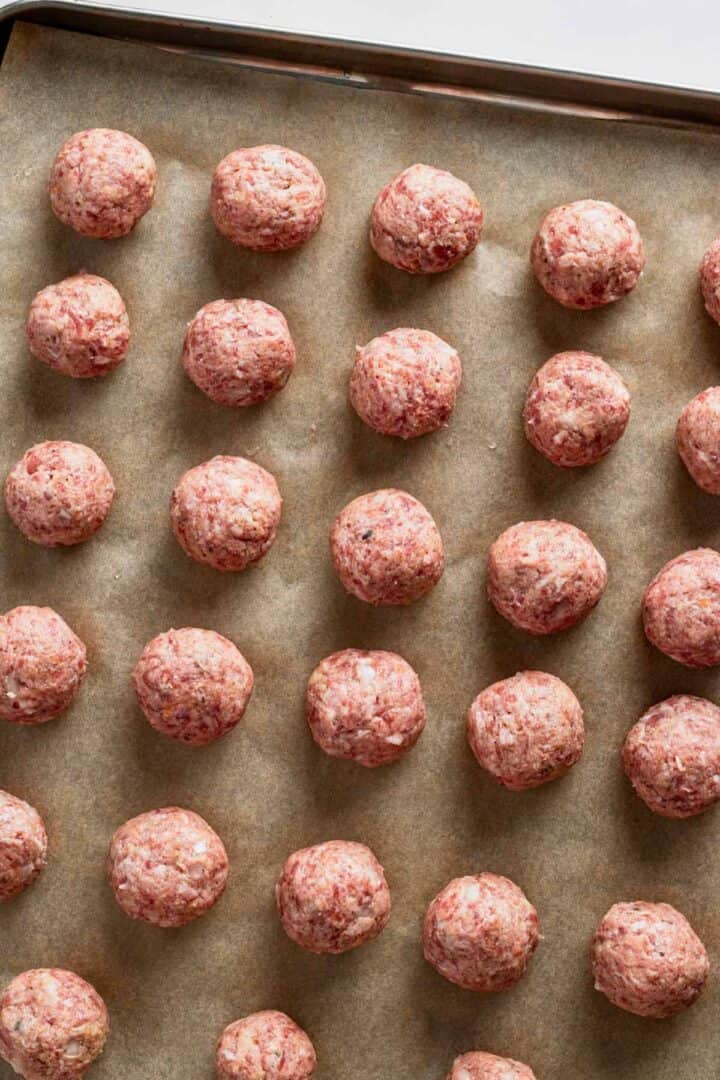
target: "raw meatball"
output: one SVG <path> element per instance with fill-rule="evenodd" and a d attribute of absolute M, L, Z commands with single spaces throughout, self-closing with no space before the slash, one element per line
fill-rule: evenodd
<path fill-rule="evenodd" d="M 54 968 L 29 970 L 20 974 L 10 982 L 0 998 L 0 1055 L 21 1076 L 29 1080 L 75 1080 L 83 1075 L 91 1064 L 102 1052 L 109 1033 L 109 1019 L 106 1005 L 95 989 L 81 977 L 69 971 Z"/>
<path fill-rule="evenodd" d="M 105 375 L 119 366 L 125 358 L 129 346 L 130 334 L 128 315 L 121 296 L 110 282 L 99 276 L 82 272 L 49 286 L 37 293 L 31 305 L 26 326 L 26 334 L 32 354 L 58 373 L 76 378 L 91 378 Z"/>
<path fill-rule="evenodd" d="M 595 987 L 615 1005 L 639 1016 L 661 1018 L 673 1016 L 692 1005 L 702 990 L 709 972 L 709 962 L 705 948 L 684 916 L 673 907 L 664 903 L 631 902 L 614 904 L 598 924 L 592 946 L 592 963 Z"/>
<path fill-rule="evenodd" d="M 219 1080 L 312 1080 L 317 1062 L 313 1044 L 305 1032 L 287 1015 L 279 1011 L 267 1010 L 253 1014 L 228 1025 L 221 1035 L 216 1052 L 216 1069 Z"/>
<path fill-rule="evenodd" d="M 55 611 L 48 607 L 20 606 L 0 617 L 0 718 L 22 724 L 38 724 L 54 719 L 70 706 L 78 692 L 86 672 L 87 658 L 85 645 Z"/>
<path fill-rule="evenodd" d="M 387 924 L 391 909 L 391 897 L 382 867 L 371 850 L 362 843 L 334 840 L 296 851 L 286 860 L 275 890 L 278 911 L 284 930 L 293 941 L 311 952 L 336 954 L 348 951 L 376 938 Z"/>
<path fill-rule="evenodd" d="M 700 548 L 686 552 L 667 563 L 652 580 L 645 592 L 643 602 L 643 621 L 645 634 L 651 643 L 671 658 L 691 668 L 704 668 L 720 664 L 720 553 L 708 548 Z"/>
<path fill-rule="evenodd" d="M 173 532 L 185 552 L 195 560 L 221 571 L 241 571 L 262 558 L 274 543 L 281 516 L 282 500 L 275 478 L 259 465 L 241 457 L 218 456 L 189 470 L 182 476 L 171 496 L 170 513 Z"/>
<path fill-rule="evenodd" d="M 701 288 L 706 310 L 713 320 L 720 323 L 720 235 L 714 241 L 706 251 L 700 267 L 700 276 Z"/>
<path fill-rule="evenodd" d="M 108 875 L 118 904 L 128 916 L 162 927 L 182 927 L 211 909 L 225 890 L 228 873 L 228 858 L 222 841 L 202 817 L 192 811 L 171 807 L 147 812 L 129 820 L 115 832 L 110 845 Z"/>
<path fill-rule="evenodd" d="M 577 698 L 567 685 L 555 676 L 540 671 L 525 671 L 488 687 L 477 696 L 469 710 L 467 721 L 467 735 L 472 750 L 479 764 L 508 789 L 517 791 L 535 787 L 563 776 L 581 757 L 584 744 L 583 711 Z"/>
<path fill-rule="evenodd" d="M 523 415 L 526 436 L 531 444 L 553 464 L 568 468 L 593 464 L 605 456 L 622 436 L 629 420 L 631 402 L 628 388 L 619 374 L 599 357 L 583 351 L 570 351 L 555 355 L 538 370 L 528 390 Z"/>
<path fill-rule="evenodd" d="M 468 184 L 446 171 L 422 164 L 415 164 L 395 176 L 378 194 L 371 214 L 370 243 L 380 258 L 399 269 L 416 274 L 428 274 L 446 271 L 472 252 L 479 242 L 483 224 L 483 210 L 476 196 Z"/>
<path fill-rule="evenodd" d="M 676 430 L 676 441 L 679 454 L 691 477 L 702 490 L 713 495 L 720 495 L 720 387 L 713 387 L 702 392 L 690 401 L 681 414 Z"/>
<path fill-rule="evenodd" d="M 373 605 L 407 605 L 423 597 L 436 585 L 444 570 L 444 556 L 442 540 L 433 518 L 421 503 L 410 495 L 397 489 L 384 489 L 356 498 L 343 509 L 334 522 L 330 532 L 330 548 L 334 567 L 345 589 L 358 598 Z"/>
<path fill-rule="evenodd" d="M 27 539 L 46 547 L 71 546 L 88 540 L 103 524 L 110 510 L 115 494 L 114 482 L 105 464 L 95 452 L 85 445 L 68 441 L 41 442 L 29 449 L 8 475 L 5 486 L 6 507 L 12 520 Z"/>
<path fill-rule="evenodd" d="M 686 818 L 703 812 L 720 799 L 720 708 L 705 699 L 689 695 L 675 695 L 650 708 L 631 729 L 625 741 L 622 754 L 623 766 L 636 792 L 652 811 L 669 818 Z"/>
<path fill-rule="evenodd" d="M 111 129 L 97 128 L 76 133 L 65 142 L 56 156 L 50 176 L 49 189 L 51 207 L 58 219 L 82 235 L 104 239 L 116 238 L 128 234 L 152 206 L 157 179 L 157 169 L 153 158 L 146 146 L 127 133 Z"/>
<path fill-rule="evenodd" d="M 295 366 L 296 352 L 286 320 L 277 308 L 257 300 L 239 299 L 230 301 L 220 300 L 205 305 L 188 325 L 184 341 L 183 362 L 186 373 L 206 395 L 219 404 L 236 407 L 258 404 L 268 399 L 285 386 Z"/>
<path fill-rule="evenodd" d="M 462 374 L 461 362 L 455 349 L 431 332 L 400 327 L 375 338 L 365 346 L 358 348 L 350 383 L 350 402 L 363 421 L 381 434 L 412 438 L 434 431 L 446 424 L 454 408 Z"/>
<path fill-rule="evenodd" d="M 45 866 L 47 859 L 47 836 L 42 819 L 36 809 L 20 799 L 4 791 L 0 791 L 0 903 L 10 900 L 32 884 Z"/>
<path fill-rule="evenodd" d="M 231 731 L 243 717 L 253 689 L 254 679 L 250 665 L 232 642 L 214 631 L 194 628 L 184 628 L 160 634 L 146 645 L 133 671 L 133 682 L 140 706 L 151 725 L 163 734 L 195 746 L 206 745 Z"/>
<path fill-rule="evenodd" d="M 313 163 L 299 152 L 277 145 L 270 144 L 238 149 L 225 157 L 216 168 L 212 182 L 210 208 L 216 227 L 221 234 L 237 245 L 259 251 L 272 252 L 296 247 L 310 239 L 320 226 L 325 208 L 326 188 L 322 177 Z"/>
<path fill-rule="evenodd" d="M 313 737 L 320 747 L 331 756 L 352 760 L 368 767 L 394 763 L 415 745 L 425 726 L 425 707 L 418 675 L 403 658 L 393 652 L 347 649 L 329 656 L 318 665 L 309 679 L 306 696 L 306 714 Z"/>
<path fill-rule="evenodd" d="M 586 199 L 556 207 L 548 212 L 541 223 L 533 241 L 530 258 L 532 268 L 540 283 L 548 294 L 567 308 L 591 309 L 619 300 L 635 287 L 643 271 L 645 263 L 644 246 L 635 222 L 610 202 Z"/>
<path fill-rule="evenodd" d="M 529 1067 L 514 1060 L 483 1052 L 474 1051 L 460 1056 L 456 1058 L 446 1080 L 536 1080 L 535 1075 Z"/>
<path fill-rule="evenodd" d="M 584 532 L 570 524 L 554 520 L 544 521 L 521 522 L 503 532 L 491 547 L 488 558 L 488 596 L 498 612 L 515 626 L 534 635 L 550 634 L 570 627 L 586 618 L 601 598 L 607 582 L 606 562 Z"/>

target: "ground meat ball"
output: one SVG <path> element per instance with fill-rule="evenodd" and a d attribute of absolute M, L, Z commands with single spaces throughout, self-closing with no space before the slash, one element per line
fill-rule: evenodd
<path fill-rule="evenodd" d="M 365 346 L 358 348 L 350 383 L 350 398 L 352 406 L 364 422 L 380 433 L 409 439 L 435 431 L 446 424 L 454 408 L 462 376 L 461 362 L 455 349 L 431 332 L 400 327 L 375 338 Z"/>
<path fill-rule="evenodd" d="M 146 645 L 133 671 L 133 682 L 140 706 L 153 727 L 168 736 L 195 746 L 206 745 L 231 731 L 243 717 L 253 689 L 254 678 L 251 667 L 233 643 L 213 630 L 184 628 L 160 634 Z"/>
<path fill-rule="evenodd" d="M 49 185 L 51 207 L 58 219 L 82 235 L 104 239 L 116 238 L 128 234 L 152 206 L 157 178 L 156 164 L 147 147 L 130 135 L 121 131 L 100 128 L 79 132 L 67 140 L 60 149 L 53 165 Z"/>
<path fill-rule="evenodd" d="M 508 879 L 489 873 L 453 879 L 432 901 L 425 916 L 423 938 L 425 958 L 448 980 L 468 990 L 494 992 L 509 989 L 523 976 L 540 938 L 537 913 L 520 888 Z"/>
<path fill-rule="evenodd" d="M 275 539 L 281 516 L 282 500 L 275 478 L 259 465 L 240 457 L 216 456 L 209 461 L 191 469 L 182 476 L 171 497 L 170 510 L 172 529 L 178 541 L 187 554 L 197 561 L 221 571 L 241 571 L 262 558 L 269 550 Z"/>
<path fill-rule="evenodd" d="M 585 533 L 574 526 L 560 521 L 550 520 L 519 523 L 503 532 L 491 547 L 488 558 L 488 596 L 498 612 L 515 626 L 535 635 L 549 634 L 571 627 L 585 618 L 600 600 L 607 581 L 606 563 Z"/>
<path fill-rule="evenodd" d="M 86 672 L 87 662 L 85 645 L 53 609 L 22 605 L 0 617 L 0 718 L 22 724 L 40 724 L 55 718 L 68 708 L 77 695 Z"/>
<path fill-rule="evenodd" d="M 109 1031 L 109 1019 L 107 1009 L 101 997 L 91 985 L 73 972 L 55 968 L 27 970 L 13 979 L 0 997 L 0 1055 L 21 1076 L 29 1080 L 75 1080 L 84 1074 L 93 1061 L 102 1053 Z"/>
<path fill-rule="evenodd" d="M 720 235 L 715 240 L 706 251 L 700 267 L 700 276 L 701 288 L 706 310 L 713 320 L 720 324 Z"/>
<path fill-rule="evenodd" d="M 211 187 L 211 213 L 218 231 L 236 245 L 259 251 L 272 252 L 296 247 L 310 239 L 320 226 L 325 208 L 326 188 L 322 177 L 313 163 L 299 152 L 277 145 L 270 144 L 238 149 L 225 157 L 216 168 Z"/>
<path fill-rule="evenodd" d="M 46 864 L 47 856 L 47 837 L 42 819 L 37 811 L 26 802 L 4 791 L 0 791 L 0 903 L 13 898 L 33 883 Z"/>
<path fill-rule="evenodd" d="M 567 308 L 591 309 L 619 300 L 635 287 L 643 271 L 645 263 L 644 246 L 635 222 L 610 202 L 586 199 L 556 207 L 549 211 L 541 223 L 533 241 L 530 258 L 532 268 L 541 285 L 549 295 Z"/>
<path fill-rule="evenodd" d="M 593 464 L 605 456 L 624 433 L 630 414 L 631 401 L 627 386 L 619 374 L 599 357 L 579 350 L 556 354 L 538 370 L 528 390 L 523 415 L 526 436 L 531 444 L 553 464 L 568 468 Z"/>
<path fill-rule="evenodd" d="M 306 697 L 306 714 L 313 737 L 320 747 L 331 756 L 352 760 L 369 767 L 393 763 L 403 756 L 417 743 L 425 724 L 425 707 L 418 675 L 403 658 L 393 652 L 347 649 L 325 658 L 313 672 L 308 683 Z"/>
<path fill-rule="evenodd" d="M 253 1014 L 228 1025 L 221 1035 L 216 1052 L 216 1065 L 218 1080 L 311 1080 L 315 1073 L 316 1055 L 312 1042 L 304 1031 L 287 1015 L 279 1011 L 267 1010 Z"/>
<path fill-rule="evenodd" d="M 456 1058 L 446 1080 L 536 1080 L 535 1075 L 529 1067 L 514 1060 L 483 1052 L 474 1051 L 462 1055 Z"/>
<path fill-rule="evenodd" d="M 651 707 L 632 728 L 625 741 L 622 754 L 623 766 L 636 792 L 652 811 L 669 818 L 686 818 L 703 812 L 720 799 L 720 708 L 705 699 L 689 695 L 676 695 Z"/>
<path fill-rule="evenodd" d="M 422 164 L 415 164 L 395 176 L 378 194 L 371 214 L 370 243 L 380 258 L 399 269 L 416 274 L 432 274 L 448 270 L 472 252 L 480 240 L 484 217 L 482 207 L 469 185 L 449 172 Z"/>
<path fill-rule="evenodd" d="M 691 668 L 704 668 L 720 664 L 720 553 L 708 548 L 700 548 L 685 553 L 668 562 L 653 579 L 645 591 L 643 602 L 643 621 L 645 633 L 650 642 L 671 658 Z"/>
<path fill-rule="evenodd" d="M 423 597 L 436 585 L 444 570 L 444 555 L 442 541 L 435 522 L 425 507 L 408 493 L 395 489 L 384 489 L 356 498 L 343 509 L 334 522 L 330 532 L 331 555 L 336 572 L 346 590 L 358 598 L 374 605 L 407 605 Z"/>
<path fill-rule="evenodd" d="M 579 702 L 568 686 L 555 676 L 540 671 L 525 671 L 488 687 L 477 696 L 469 710 L 467 721 L 467 735 L 472 750 L 479 764 L 509 790 L 522 790 L 535 787 L 563 776 L 581 757 L 584 744 L 583 712 Z"/>
<path fill-rule="evenodd" d="M 293 941 L 310 952 L 336 954 L 348 951 L 376 938 L 387 924 L 391 909 L 391 897 L 382 867 L 370 849 L 362 843 L 336 840 L 296 851 L 286 860 L 275 890 L 278 911 L 284 930 Z"/>
<path fill-rule="evenodd" d="M 676 430 L 676 441 L 679 454 L 691 477 L 702 490 L 713 495 L 720 495 L 720 387 L 713 387 L 702 392 L 690 401 L 681 414 Z"/>
<path fill-rule="evenodd" d="M 692 1005 L 702 990 L 709 972 L 709 962 L 705 948 L 684 916 L 670 905 L 663 903 L 631 902 L 614 904 L 599 923 L 592 943 L 592 963 L 595 987 L 615 1005 L 639 1016 L 661 1018 L 673 1016 Z"/>
<path fill-rule="evenodd" d="M 5 486 L 5 502 L 10 517 L 27 539 L 46 547 L 69 546 L 86 541 L 102 526 L 110 510 L 115 494 L 114 482 L 105 464 L 93 450 L 84 445 L 67 441 L 42 442 L 29 449 L 8 475 Z"/>
<path fill-rule="evenodd" d="M 192 811 L 172 807 L 147 812 L 129 820 L 115 832 L 110 845 L 108 875 L 118 904 L 128 916 L 162 927 L 182 927 L 211 909 L 225 890 L 228 873 L 228 858 L 222 841 L 204 819 Z"/>
<path fill-rule="evenodd" d="M 82 272 L 38 292 L 31 305 L 26 326 L 26 336 L 33 355 L 59 373 L 76 378 L 91 378 L 108 374 L 122 363 L 128 350 L 130 335 L 128 315 L 121 296 L 110 282 L 99 276 Z"/>

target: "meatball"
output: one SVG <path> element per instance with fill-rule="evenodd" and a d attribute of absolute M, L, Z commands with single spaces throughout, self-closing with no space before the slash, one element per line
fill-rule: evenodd
<path fill-rule="evenodd" d="M 220 1037 L 216 1052 L 216 1067 L 218 1080 L 312 1080 L 317 1062 L 313 1044 L 305 1032 L 286 1014 L 272 1009 L 250 1015 L 227 1026 Z"/>
<path fill-rule="evenodd" d="M 355 761 L 368 768 L 396 762 L 416 744 L 425 726 L 425 707 L 419 680 L 413 668 L 400 656 L 392 652 L 347 649 L 329 656 L 318 665 L 309 679 L 306 696 L 306 714 L 312 735 L 318 745 L 329 755 Z"/>
<path fill-rule="evenodd" d="M 129 820 L 116 831 L 110 844 L 108 874 L 117 902 L 127 916 L 161 927 L 183 927 L 212 908 L 225 890 L 228 873 L 228 858 L 222 841 L 202 817 L 192 811 L 171 807 L 141 814 Z"/>
<path fill-rule="evenodd" d="M 495 992 L 509 989 L 523 976 L 540 939 L 537 913 L 518 886 L 506 878 L 489 873 L 453 879 L 432 901 L 425 916 L 423 932 L 424 956 L 444 978 L 466 989 L 481 992 Z"/>
<path fill-rule="evenodd" d="M 706 310 L 710 316 L 715 322 L 720 323 L 720 235 L 713 242 L 705 253 L 700 268 L 700 280 L 702 293 Z"/>
<path fill-rule="evenodd" d="M 87 658 L 85 645 L 55 611 L 48 607 L 20 606 L 0 617 L 0 719 L 28 725 L 44 723 L 55 718 L 68 708 L 76 697 L 86 672 Z"/>
<path fill-rule="evenodd" d="M 321 224 L 326 202 L 326 188 L 322 177 L 313 163 L 298 151 L 271 144 L 238 149 L 225 157 L 216 168 L 212 182 L 210 208 L 217 230 L 236 245 L 262 252 L 273 252 L 293 248 L 306 242 L 315 234 Z"/>
<path fill-rule="evenodd" d="M 409 439 L 437 430 L 446 424 L 454 408 L 462 376 L 461 362 L 455 349 L 431 332 L 400 327 L 372 339 L 366 346 L 358 348 L 350 382 L 350 402 L 360 418 L 379 433 Z"/>
<path fill-rule="evenodd" d="M 474 1051 L 462 1055 L 456 1058 L 446 1080 L 536 1080 L 535 1075 L 529 1067 L 514 1060 L 479 1051 Z"/>
<path fill-rule="evenodd" d="M 692 479 L 704 491 L 712 495 L 720 495 L 720 387 L 713 387 L 700 393 L 687 404 L 681 414 L 676 429 L 676 440 L 678 452 Z"/>
<path fill-rule="evenodd" d="M 380 258 L 397 268 L 415 274 L 431 274 L 447 271 L 472 252 L 480 240 L 484 215 L 479 201 L 469 185 L 449 172 L 422 164 L 414 164 L 397 175 L 379 192 L 372 210 L 370 233 L 371 245 Z"/>
<path fill-rule="evenodd" d="M 335 570 L 346 591 L 368 603 L 376 605 L 407 605 L 423 597 L 437 584 L 444 570 L 444 554 L 441 536 L 433 519 L 425 507 L 408 493 L 395 489 L 385 489 L 358 497 L 346 506 L 334 521 L 330 533 L 330 550 Z"/>
<path fill-rule="evenodd" d="M 128 315 L 121 296 L 109 281 L 96 275 L 82 272 L 39 291 L 32 302 L 26 325 L 26 334 L 30 350 L 34 356 L 57 372 L 75 378 L 92 378 L 106 375 L 123 363 L 129 346 L 130 334 Z"/>
<path fill-rule="evenodd" d="M 599 601 L 606 586 L 607 574 L 605 561 L 584 532 L 570 524 L 554 520 L 521 522 L 507 529 L 492 545 L 488 558 L 488 595 L 496 610 L 516 627 L 534 635 L 545 635 L 571 627 L 586 618 Z"/>
<path fill-rule="evenodd" d="M 391 897 L 382 867 L 371 850 L 362 843 L 334 840 L 296 851 L 286 861 L 275 889 L 276 902 L 280 919 L 286 933 L 295 943 L 314 953 L 340 954 L 376 938 L 387 924 L 391 910 Z"/>
<path fill-rule="evenodd" d="M 173 532 L 184 551 L 195 560 L 221 571 L 241 571 L 262 558 L 268 551 L 275 540 L 281 516 L 282 500 L 275 478 L 259 465 L 241 457 L 218 456 L 189 470 L 182 476 L 171 496 L 170 513 Z"/>
<path fill-rule="evenodd" d="M 477 696 L 470 708 L 467 720 L 467 734 L 471 749 L 479 764 L 508 789 L 517 791 L 532 788 L 561 777 L 581 758 L 584 744 L 583 711 L 577 698 L 567 685 L 555 676 L 539 671 L 525 671 L 487 687 Z"/>
<path fill-rule="evenodd" d="M 664 903 L 631 902 L 614 904 L 599 923 L 592 944 L 592 964 L 595 987 L 615 1005 L 636 1015 L 655 1018 L 668 1018 L 693 1005 L 702 990 L 709 972 L 709 962 L 705 947 L 684 916 L 673 907 Z"/>
<path fill-rule="evenodd" d="M 21 1076 L 29 1080 L 75 1080 L 83 1075 L 91 1064 L 102 1052 L 109 1033 L 109 1019 L 106 1006 L 99 994 L 89 983 L 73 972 L 55 968 L 28 970 L 15 977 L 0 996 L 0 1055 Z"/>
<path fill-rule="evenodd" d="M 13 898 L 33 883 L 46 865 L 47 857 L 47 837 L 43 821 L 36 809 L 20 799 L 4 791 L 0 791 L 0 903 Z"/>
<path fill-rule="evenodd" d="M 690 668 L 705 668 L 720 664 L 720 553 L 705 547 L 686 552 L 667 563 L 649 584 L 643 597 L 643 626 L 648 640 L 666 655 Z"/>
<path fill-rule="evenodd" d="M 97 128 L 76 133 L 63 144 L 54 160 L 49 183 L 49 193 L 52 210 L 59 220 L 84 236 L 110 240 L 128 234 L 152 206 L 157 179 L 157 171 L 154 159 L 146 146 L 127 133 L 111 129 Z"/>
<path fill-rule="evenodd" d="M 523 415 L 526 436 L 531 445 L 555 465 L 568 468 L 594 464 L 607 454 L 624 433 L 630 414 L 630 395 L 626 384 L 617 372 L 600 358 L 587 352 L 571 351 L 555 355 L 538 370 L 528 390 Z"/>
<path fill-rule="evenodd" d="M 636 792 L 652 811 L 668 818 L 686 818 L 704 812 L 720 799 L 720 708 L 706 699 L 689 695 L 676 695 L 653 706 L 641 717 L 627 735 L 622 752 L 624 769 Z"/>
<path fill-rule="evenodd" d="M 231 731 L 243 717 L 253 689 L 254 679 L 250 665 L 232 642 L 214 631 L 194 628 L 182 628 L 161 633 L 146 645 L 133 671 L 133 684 L 139 703 L 149 722 L 159 732 L 194 746 L 206 745 Z"/>
<path fill-rule="evenodd" d="M 591 309 L 619 300 L 635 287 L 643 271 L 645 263 L 644 246 L 635 222 L 621 210 L 609 202 L 586 199 L 553 208 L 544 217 L 533 240 L 530 256 L 531 266 L 538 280 L 547 293 L 564 306 L 577 309 Z"/>
<path fill-rule="evenodd" d="M 114 482 L 105 464 L 93 450 L 82 444 L 66 441 L 41 442 L 27 450 L 8 475 L 5 485 L 5 498 L 7 510 L 14 523 L 28 540 L 46 547 L 69 546 L 86 541 L 100 529 L 109 513 L 115 494 Z"/>

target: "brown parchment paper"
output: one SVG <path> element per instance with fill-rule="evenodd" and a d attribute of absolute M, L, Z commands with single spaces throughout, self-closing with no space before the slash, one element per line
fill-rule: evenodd
<path fill-rule="evenodd" d="M 109 1005 L 113 1029 L 106 1053 L 90 1073 L 97 1080 L 210 1080 L 215 1039 L 229 1021 L 260 1008 L 283 1008 L 310 1031 L 319 1055 L 318 1080 L 441 1080 L 458 1052 L 481 1047 L 529 1062 L 541 1080 L 696 1080 L 716 1076 L 720 1047 L 717 975 L 696 1008 L 673 1021 L 643 1021 L 613 1008 L 591 987 L 587 946 L 597 920 L 616 899 L 664 899 L 687 913 L 718 963 L 720 870 L 718 813 L 682 823 L 656 819 L 631 795 L 617 756 L 625 731 L 647 706 L 673 692 L 719 695 L 719 674 L 686 671 L 646 645 L 638 622 L 641 590 L 662 562 L 689 547 L 720 541 L 720 503 L 696 490 L 677 461 L 672 436 L 678 412 L 693 394 L 719 380 L 720 332 L 703 313 L 695 279 L 699 257 L 720 226 L 720 142 L 706 134 L 315 84 L 137 46 L 17 24 L 0 75 L 3 276 L 0 297 L 0 474 L 41 438 L 68 438 L 88 443 L 103 456 L 118 483 L 117 503 L 103 531 L 88 544 L 49 552 L 26 542 L 0 511 L 0 604 L 51 604 L 90 646 L 90 670 L 77 705 L 61 719 L 35 730 L 0 727 L 0 785 L 37 805 L 48 823 L 52 860 L 36 886 L 0 911 L 0 975 L 4 982 L 28 966 L 65 965 L 93 981 Z M 305 679 L 322 656 L 345 646 L 397 649 L 419 670 L 429 707 L 426 734 L 403 763 L 373 772 L 327 758 L 313 745 L 302 716 Z M 204 814 L 227 844 L 232 867 L 227 893 L 211 914 L 182 931 L 161 931 L 123 917 L 104 879 L 104 859 L 111 832 L 132 814 L 173 803 Z M 585 759 L 566 779 L 522 795 L 494 786 L 474 763 L 464 739 L 464 711 L 482 686 L 525 667 L 548 669 L 569 682 L 585 705 L 588 735 Z M 485 554 L 496 534 L 517 520 L 553 515 L 585 528 L 609 561 L 610 581 L 600 608 L 579 628 L 542 641 L 515 632 L 489 608 L 484 591 Z M 212 627 L 234 639 L 255 667 L 256 692 L 240 729 L 211 748 L 193 751 L 154 734 L 135 704 L 128 676 L 144 642 L 163 629 L 185 625 Z M 487 869 L 513 877 L 538 907 L 544 938 L 527 977 L 510 993 L 480 997 L 446 983 L 423 961 L 419 930 L 427 901 L 453 876 Z M 328 562 L 327 526 L 350 497 L 391 484 L 420 496 L 439 522 L 449 559 L 444 579 L 429 598 L 409 609 L 374 610 L 343 594 Z M 300 846 L 339 836 L 368 842 L 385 866 L 395 900 L 392 921 L 378 942 L 338 958 L 310 956 L 286 939 L 276 919 L 271 889 L 285 856 Z M 329 186 L 327 217 L 316 239 L 293 254 L 261 256 L 237 250 L 216 235 L 206 209 L 211 169 L 232 148 L 272 140 L 296 147 L 316 161 Z M 278 541 L 262 565 L 241 575 L 221 575 L 187 560 L 168 530 L 167 497 L 183 470 L 220 452 L 248 454 L 277 475 L 286 501 Z M 636 218 L 647 243 L 648 271 L 633 296 L 606 310 L 574 314 L 547 300 L 528 272 L 527 252 L 535 225 L 548 206 L 587 195 L 613 199 Z M 347 408 L 346 387 L 355 344 L 398 324 L 431 328 L 457 346 L 464 362 L 464 387 L 449 429 L 406 445 L 374 435 Z M 632 386 L 633 416 L 625 438 L 608 460 L 589 471 L 557 471 L 526 445 L 518 417 L 530 375 L 550 354 L 564 348 L 589 348 L 613 362 Z M 365 242 L 368 210 L 381 183 L 416 159 L 449 168 L 472 183 L 487 207 L 483 245 L 460 268 L 436 278 L 410 278 L 378 262 Z M 236 412 L 213 405 L 184 376 L 178 362 L 185 323 L 203 303 L 222 296 L 261 297 L 285 311 L 298 347 L 299 365 L 287 388 L 267 406 Z M 108 243 L 79 238 L 52 218 L 44 189 L 53 154 L 64 137 L 89 125 L 125 128 L 149 144 L 161 171 L 156 206 L 129 238 Z M 22 335 L 34 291 L 83 267 L 111 278 L 127 301 L 133 328 L 132 352 L 121 370 L 96 384 L 63 379 L 30 358 Z"/>

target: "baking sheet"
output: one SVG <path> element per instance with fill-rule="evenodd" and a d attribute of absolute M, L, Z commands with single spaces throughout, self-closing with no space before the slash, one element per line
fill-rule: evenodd
<path fill-rule="evenodd" d="M 673 902 L 691 919 L 717 964 L 720 934 L 717 812 L 684 823 L 655 819 L 631 794 L 617 759 L 624 732 L 648 705 L 673 692 L 718 696 L 720 674 L 686 671 L 646 645 L 639 626 L 643 586 L 665 560 L 692 546 L 718 543 L 720 504 L 693 487 L 675 457 L 672 435 L 677 414 L 691 395 L 718 380 L 720 332 L 703 313 L 695 279 L 699 257 L 720 226 L 717 136 L 318 84 L 82 35 L 17 23 L 0 74 L 3 277 L 0 293 L 0 474 L 41 438 L 70 438 L 94 446 L 113 472 L 119 496 L 103 532 L 80 548 L 51 552 L 27 543 L 0 512 L 2 608 L 31 602 L 55 606 L 90 646 L 90 671 L 77 705 L 64 718 L 35 730 L 0 726 L 0 785 L 37 805 L 49 828 L 52 861 L 35 887 L 0 910 L 0 976 L 4 982 L 28 966 L 64 965 L 91 979 L 110 1006 L 113 1030 L 105 1055 L 91 1070 L 95 1080 L 211 1080 L 215 1040 L 226 1023 L 259 1008 L 283 1008 L 310 1032 L 319 1055 L 318 1080 L 440 1080 L 456 1053 L 478 1047 L 527 1061 L 540 1079 L 694 1080 L 715 1075 L 720 1048 L 717 975 L 696 1007 L 673 1021 L 649 1022 L 617 1011 L 592 990 L 586 952 L 595 923 L 614 900 L 640 898 Z M 232 863 L 228 892 L 211 914 L 181 931 L 162 931 L 124 918 L 104 881 L 104 858 L 111 832 L 132 814 L 174 803 L 203 814 L 224 839 Z M 421 674 L 429 721 L 418 747 L 397 766 L 371 772 L 324 756 L 311 741 L 303 717 L 304 681 L 322 656 L 345 646 L 393 648 Z M 608 560 L 611 578 L 601 606 L 582 626 L 550 639 L 535 641 L 506 625 L 484 599 L 484 559 L 494 536 L 517 520 L 553 515 L 585 528 Z M 490 783 L 464 743 L 464 713 L 480 687 L 528 666 L 550 670 L 571 684 L 586 708 L 586 756 L 567 778 L 526 794 L 509 793 Z M 538 908 L 544 938 L 526 978 L 508 994 L 480 997 L 446 983 L 422 960 L 420 925 L 427 902 L 451 877 L 485 869 L 517 880 Z M 255 668 L 256 692 L 240 729 L 203 751 L 177 745 L 151 731 L 135 704 L 128 676 L 147 639 L 182 624 L 211 627 L 235 640 Z M 326 536 L 334 513 L 359 493 L 389 485 L 404 487 L 428 505 L 443 534 L 449 563 L 430 598 L 408 609 L 374 610 L 344 595 L 330 568 Z M 310 956 L 286 939 L 275 916 L 271 887 L 288 852 L 335 837 L 366 841 L 384 863 L 395 901 L 390 925 L 376 943 L 340 957 Z M 216 235 L 206 210 L 210 175 L 217 161 L 234 147 L 272 140 L 296 147 L 316 161 L 330 189 L 326 220 L 315 240 L 297 252 L 267 256 L 241 252 Z M 217 453 L 246 454 L 276 473 L 286 502 L 278 541 L 263 563 L 242 575 L 220 575 L 185 558 L 169 531 L 166 500 L 181 472 Z M 565 311 L 545 297 L 528 272 L 527 251 L 536 223 L 548 206 L 587 195 L 614 200 L 636 218 L 647 244 L 648 269 L 635 294 L 611 308 L 589 313 Z M 464 363 L 464 387 L 449 429 L 407 445 L 375 435 L 348 410 L 345 391 L 354 345 L 398 324 L 430 328 L 458 347 Z M 381 183 L 416 159 L 449 168 L 473 184 L 488 211 L 483 244 L 458 270 L 432 279 L 410 278 L 378 262 L 366 242 L 367 213 Z M 534 370 L 552 353 L 569 347 L 596 351 L 618 367 L 634 392 L 632 423 L 615 453 L 590 471 L 557 471 L 526 445 L 518 416 Z M 260 297 L 285 311 L 298 347 L 298 367 L 285 391 L 265 406 L 237 413 L 212 404 L 183 376 L 179 357 L 185 323 L 203 303 L 222 296 Z M 161 172 L 156 206 L 129 238 L 107 244 L 78 237 L 53 219 L 44 186 L 55 149 L 72 131 L 91 126 L 122 127 L 149 144 Z M 133 329 L 132 351 L 123 369 L 95 384 L 62 379 L 29 357 L 21 331 L 34 291 L 83 267 L 111 278 L 127 301 Z"/>

